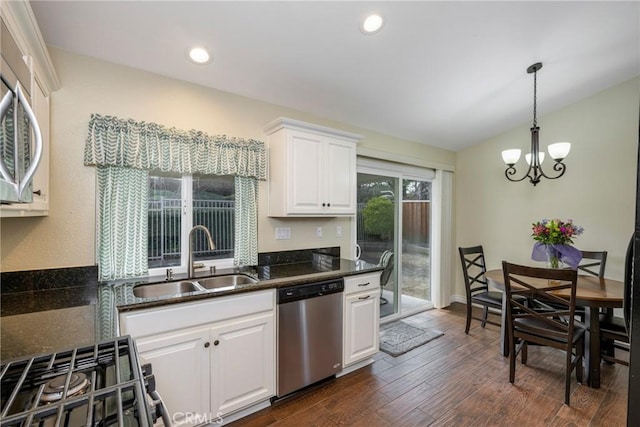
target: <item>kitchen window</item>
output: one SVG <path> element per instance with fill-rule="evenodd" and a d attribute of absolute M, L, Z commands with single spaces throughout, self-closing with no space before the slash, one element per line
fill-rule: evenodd
<path fill-rule="evenodd" d="M 148 264 L 150 276 L 164 274 L 166 269 L 170 268 L 175 272 L 186 272 L 189 242 L 187 236 L 194 225 L 204 225 L 211 233 L 216 246 L 214 250 L 210 250 L 204 233 L 196 232 L 193 236 L 194 260 L 207 266 L 214 265 L 221 268 L 233 266 L 235 223 L 235 198 L 234 177 L 229 175 L 185 175 L 156 172 L 149 173 L 148 186 Z"/>
<path fill-rule="evenodd" d="M 206 259 L 205 265 L 213 263 L 224 268 L 236 265 L 257 265 L 257 222 L 258 180 L 266 180 L 266 149 L 263 142 L 219 135 L 209 135 L 196 130 L 184 131 L 152 123 L 92 114 L 89 124 L 84 163 L 88 166 L 96 166 L 97 186 L 97 213 L 96 250 L 100 281 L 161 274 L 169 267 L 178 272 L 187 272 L 186 264 L 189 232 L 194 224 L 208 226 L 214 234 L 213 238 L 218 244 L 217 250 L 196 247 L 196 259 Z M 176 199 L 167 206 L 152 206 L 152 225 L 153 238 L 149 238 L 150 188 L 155 202 L 164 197 Z M 154 268 L 149 272 L 149 246 L 153 246 Z M 224 204 L 234 198 L 233 210 Z M 176 175 L 163 175 L 156 171 L 166 171 Z M 225 236 L 234 235 L 233 245 Z M 150 176 L 164 178 L 149 181 Z M 234 218 L 233 227 L 229 217 L 232 213 Z M 161 218 L 164 213 L 173 218 Z"/>

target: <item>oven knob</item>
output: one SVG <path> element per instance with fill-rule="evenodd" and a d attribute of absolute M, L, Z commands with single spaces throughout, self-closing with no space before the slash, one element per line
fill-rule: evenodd
<path fill-rule="evenodd" d="M 204 347 L 207 348 L 211 345 L 210 344 L 209 342 L 205 342 Z"/>
<path fill-rule="evenodd" d="M 215 340 L 214 343 L 215 346 L 219 345 L 219 340 Z"/>
<path fill-rule="evenodd" d="M 152 374 L 152 365 L 149 363 L 145 364 L 144 363 L 141 367 L 143 377 L 147 377 L 147 376 Z"/>
<path fill-rule="evenodd" d="M 155 391 L 156 390 L 156 386 L 155 377 L 152 373 L 151 375 L 147 376 L 144 378 L 145 388 L 147 392 L 147 393 L 151 393 Z"/>

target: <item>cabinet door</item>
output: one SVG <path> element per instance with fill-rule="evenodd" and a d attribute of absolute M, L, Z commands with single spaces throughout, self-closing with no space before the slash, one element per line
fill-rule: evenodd
<path fill-rule="evenodd" d="M 343 365 L 346 366 L 364 359 L 376 353 L 379 347 L 379 290 L 360 293 L 349 295 L 345 297 L 344 346 L 344 356 Z"/>
<path fill-rule="evenodd" d="M 355 147 L 353 143 L 345 142 L 338 140 L 328 139 L 325 148 L 326 162 L 326 194 L 325 198 L 328 204 L 325 213 L 330 214 L 356 214 L 356 158 Z"/>
<path fill-rule="evenodd" d="M 170 416 L 177 425 L 191 425 L 200 422 L 205 418 L 209 417 L 210 391 L 210 376 L 209 359 L 210 347 L 205 347 L 209 341 L 209 328 L 184 331 L 178 331 L 137 339 L 136 343 L 140 358 L 142 363 L 151 363 L 156 380 L 156 389 L 162 397 L 168 409 Z"/>
<path fill-rule="evenodd" d="M 321 136 L 295 131 L 290 131 L 288 145 L 288 165 L 290 172 L 287 184 L 289 188 L 288 195 L 288 213 L 297 214 L 319 214 L 323 213 L 324 193 L 324 142 Z"/>
<path fill-rule="evenodd" d="M 33 87 L 33 109 L 37 119 L 42 136 L 43 148 L 42 157 L 36 173 L 33 179 L 33 185 L 32 187 L 34 192 L 33 199 L 30 209 L 40 211 L 42 215 L 47 215 L 49 207 L 49 168 L 50 146 L 50 115 L 49 98 L 46 94 L 37 78 L 35 77 Z"/>
<path fill-rule="evenodd" d="M 211 410 L 213 414 L 223 415 L 266 399 L 274 395 L 275 385 L 275 345 L 274 318 L 273 311 L 265 314 L 250 316 L 223 323 L 211 329 L 212 346 L 211 351 Z"/>

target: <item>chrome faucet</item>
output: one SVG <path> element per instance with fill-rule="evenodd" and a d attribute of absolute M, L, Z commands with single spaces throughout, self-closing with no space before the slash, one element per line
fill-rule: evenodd
<path fill-rule="evenodd" d="M 215 250 L 215 245 L 211 235 L 209 231 L 205 226 L 201 225 L 196 225 L 190 230 L 188 238 L 189 243 L 188 262 L 188 278 L 193 278 L 195 274 L 195 268 L 193 258 L 193 236 L 194 232 L 198 229 L 204 231 L 207 237 L 210 250 Z"/>

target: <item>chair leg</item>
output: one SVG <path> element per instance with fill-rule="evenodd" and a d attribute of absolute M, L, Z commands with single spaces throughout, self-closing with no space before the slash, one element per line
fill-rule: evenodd
<path fill-rule="evenodd" d="M 526 365 L 528 356 L 528 346 L 526 341 L 525 340 L 522 344 L 521 351 L 521 361 L 523 365 Z"/>
<path fill-rule="evenodd" d="M 615 344 L 613 340 L 604 340 L 604 338 L 601 342 L 601 353 L 613 359 L 615 356 Z M 605 363 L 610 365 L 614 364 L 614 362 L 606 360 L 604 360 Z"/>
<path fill-rule="evenodd" d="M 484 329 L 487 321 L 488 315 L 488 306 L 484 306 L 483 309 L 483 314 L 482 321 L 481 325 Z"/>
<path fill-rule="evenodd" d="M 584 384 L 584 370 L 583 366 L 584 354 L 584 341 L 582 341 L 582 345 L 578 345 L 576 349 L 576 376 L 577 380 L 580 384 Z"/>
<path fill-rule="evenodd" d="M 471 322 L 472 314 L 472 308 L 471 303 L 469 300 L 467 303 L 467 311 L 466 322 L 465 333 L 468 334 L 469 332 Z"/>
<path fill-rule="evenodd" d="M 515 373 L 517 352 L 516 351 L 515 339 L 511 339 L 510 341 L 509 364 L 509 381 L 512 385 L 515 381 Z"/>
<path fill-rule="evenodd" d="M 565 404 L 569 406 L 570 404 L 570 394 L 572 366 L 572 361 L 573 355 L 572 350 L 573 349 L 569 348 L 566 353 L 565 372 Z"/>

